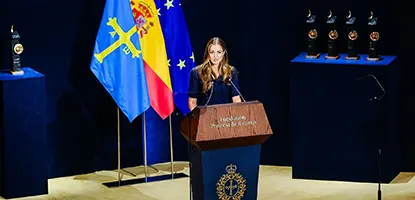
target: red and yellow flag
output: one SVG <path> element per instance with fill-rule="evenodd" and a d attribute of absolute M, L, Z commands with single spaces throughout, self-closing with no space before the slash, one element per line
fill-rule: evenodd
<path fill-rule="evenodd" d="M 170 115 L 174 110 L 174 102 L 171 82 L 166 50 L 165 43 L 156 7 L 154 0 L 130 0 L 132 10 L 140 39 L 140 43 L 144 62 L 148 88 L 151 105 L 163 120 Z"/>

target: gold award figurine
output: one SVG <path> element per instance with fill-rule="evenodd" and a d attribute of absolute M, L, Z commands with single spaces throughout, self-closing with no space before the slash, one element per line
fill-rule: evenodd
<path fill-rule="evenodd" d="M 12 65 L 10 71 L 12 75 L 23 75 L 24 73 L 24 72 L 21 68 L 21 63 L 20 56 L 23 52 L 24 49 L 23 46 L 19 41 L 20 37 L 19 33 L 15 30 L 14 29 L 14 25 L 12 25 L 11 28 L 11 38 L 12 58 Z"/>
<path fill-rule="evenodd" d="M 377 29 L 377 25 L 378 17 L 374 17 L 374 15 L 372 11 L 371 11 L 368 19 L 369 33 L 370 31 L 369 38 L 369 51 L 368 56 L 366 60 L 371 61 L 378 61 L 382 60 L 381 56 L 380 56 L 377 48 L 377 44 L 380 37 L 380 35 Z"/>
<path fill-rule="evenodd" d="M 340 57 L 338 51 L 337 46 L 338 32 L 337 32 L 335 24 L 337 16 L 333 16 L 333 14 L 331 10 L 329 10 L 329 15 L 326 22 L 328 25 L 330 30 L 328 36 L 329 36 L 328 45 L 328 53 L 326 57 L 324 58 L 329 59 L 337 59 Z"/>
<path fill-rule="evenodd" d="M 347 50 L 348 54 L 346 57 L 346 59 L 351 60 L 358 60 L 360 57 L 357 52 L 356 45 L 357 40 L 358 38 L 358 34 L 356 30 L 355 25 L 356 17 L 353 17 L 351 12 L 349 9 L 349 13 L 346 17 L 347 21 L 346 20 L 346 24 L 348 31 L 348 35 Z"/>
<path fill-rule="evenodd" d="M 317 43 L 318 33 L 315 26 L 315 22 L 316 16 L 311 14 L 313 13 L 311 11 L 309 8 L 308 13 L 306 23 L 308 30 L 308 36 L 307 51 L 306 58 L 315 58 L 313 59 L 319 58 L 320 54 L 318 52 L 317 47 Z"/>

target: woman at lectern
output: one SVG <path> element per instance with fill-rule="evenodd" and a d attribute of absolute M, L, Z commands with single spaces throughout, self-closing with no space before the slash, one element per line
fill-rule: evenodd
<path fill-rule="evenodd" d="M 204 62 L 190 71 L 190 79 L 188 97 L 189 95 L 188 104 L 191 111 L 197 106 L 201 106 L 217 104 L 241 102 L 240 90 L 238 80 L 237 71 L 235 67 L 231 66 L 228 62 L 228 53 L 224 42 L 221 38 L 215 37 L 209 40 L 205 48 L 204 57 Z"/>

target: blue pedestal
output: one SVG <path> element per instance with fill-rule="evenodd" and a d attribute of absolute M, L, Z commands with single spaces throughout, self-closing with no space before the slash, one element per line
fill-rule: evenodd
<path fill-rule="evenodd" d="M 383 56 L 383 60 L 375 62 L 364 60 L 368 56 L 363 54 L 359 60 L 345 60 L 345 55 L 341 55 L 339 60 L 325 60 L 325 53 L 318 59 L 305 59 L 305 52 L 291 61 L 291 98 L 293 157 L 293 178 L 306 179 L 370 182 L 378 182 L 379 175 L 382 183 L 390 182 L 399 172 L 399 152 L 397 143 L 396 124 L 396 104 L 397 68 L 394 56 Z M 378 148 L 381 148 L 381 171 L 378 175 Z M 386 95 L 382 97 L 383 93 L 375 78 L 379 81 L 386 91 Z"/>
<path fill-rule="evenodd" d="M 259 171 L 261 144 L 256 145 L 212 150 L 201 150 L 193 147 L 191 159 L 191 178 L 193 195 L 193 199 L 198 200 L 229 199 L 233 199 L 232 197 L 243 195 L 243 198 L 236 198 L 234 199 L 256 200 L 257 198 L 258 175 Z"/>
<path fill-rule="evenodd" d="M 13 76 L 7 71 L 0 71 L 0 96 L 1 94 L 0 121 L 0 142 L 1 146 L 0 151 L 0 195 L 5 198 L 14 198 L 37 195 L 48 194 L 48 178 L 46 132 L 46 109 L 45 86 L 45 77 L 41 74 L 30 68 L 23 68 L 25 74 L 21 76 Z"/>

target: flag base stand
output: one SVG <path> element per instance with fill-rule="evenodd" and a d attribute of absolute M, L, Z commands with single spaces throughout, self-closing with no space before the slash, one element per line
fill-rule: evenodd
<path fill-rule="evenodd" d="M 175 179 L 188 177 L 189 176 L 184 173 L 175 173 L 172 175 L 173 174 L 168 174 L 156 176 L 150 176 L 146 178 L 133 179 L 118 181 L 109 182 L 103 183 L 103 185 L 110 188 L 115 187 L 117 187 L 129 185 L 146 183 L 159 181 L 170 180 Z"/>
<path fill-rule="evenodd" d="M 180 178 L 190 177 L 184 173 L 180 172 L 181 173 L 175 173 L 174 170 L 173 146 L 172 137 L 172 128 L 171 115 L 169 116 L 170 140 L 170 159 L 171 173 L 162 175 L 152 176 L 150 178 L 148 171 L 148 167 L 153 168 L 157 173 L 159 170 L 151 166 L 147 166 L 147 144 L 146 140 L 147 136 L 146 123 L 146 116 L 144 111 L 143 116 L 143 129 L 144 151 L 144 173 L 145 177 L 136 179 L 137 178 L 122 180 L 121 175 L 121 171 L 123 171 L 134 177 L 138 176 L 137 175 L 124 169 L 121 169 L 120 154 L 120 110 L 121 109 L 117 108 L 117 112 L 118 146 L 118 179 L 117 181 L 102 183 L 105 186 L 110 188 L 113 187 L 117 187 L 135 184 L 138 184 L 152 182 L 168 180 Z"/>

